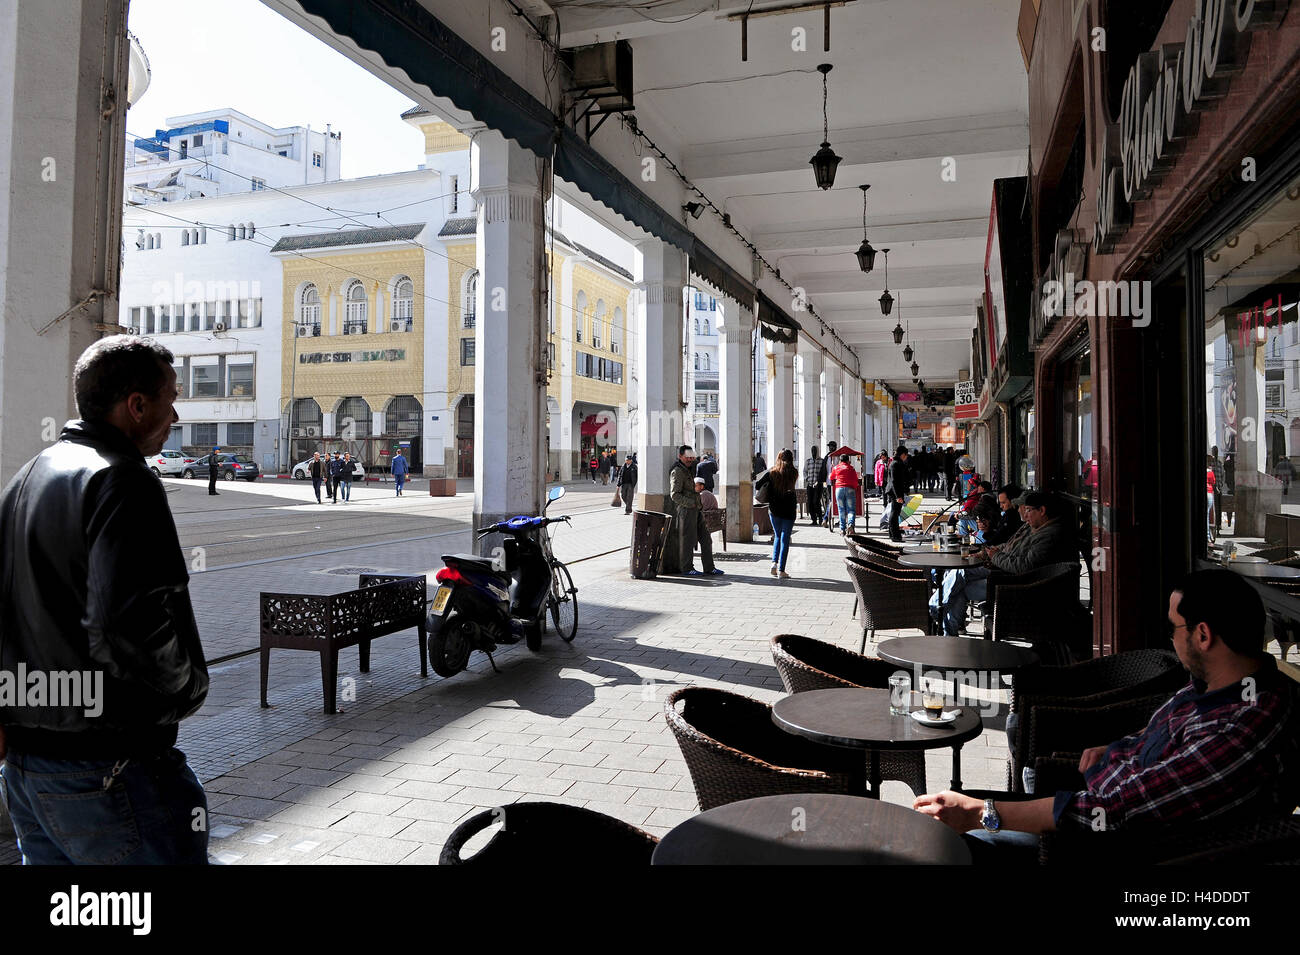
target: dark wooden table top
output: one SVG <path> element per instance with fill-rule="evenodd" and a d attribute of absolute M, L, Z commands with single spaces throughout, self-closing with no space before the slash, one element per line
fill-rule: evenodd
<path fill-rule="evenodd" d="M 947 636 L 922 636 L 890 639 L 877 646 L 877 655 L 888 662 L 907 667 L 917 665 L 953 670 L 1000 671 L 1009 672 L 1038 663 L 1038 656 L 1034 651 L 1008 643 L 983 639 Z"/>
<path fill-rule="evenodd" d="M 947 710 L 958 709 L 959 713 L 953 722 L 941 727 L 924 726 L 908 715 L 890 714 L 890 690 L 868 688 L 836 688 L 797 693 L 785 697 L 773 705 L 772 722 L 787 732 L 819 742 L 838 746 L 871 749 L 929 749 L 962 744 L 979 735 L 982 730 L 982 721 L 975 709 L 949 706 Z"/>
<path fill-rule="evenodd" d="M 965 556 L 954 552 L 932 551 L 905 551 L 897 557 L 898 562 L 906 566 L 929 568 L 961 568 L 977 566 L 980 562 L 977 557 Z"/>
<path fill-rule="evenodd" d="M 821 794 L 797 794 L 761 797 L 727 804 L 692 817 L 671 830 L 654 850 L 653 865 L 709 864 L 714 865 L 968 865 L 971 861 L 969 850 L 957 834 L 936 820 L 905 807 L 858 796 Z"/>
<path fill-rule="evenodd" d="M 1300 568 L 1292 567 L 1260 562 L 1240 561 L 1232 561 L 1227 566 L 1234 572 L 1246 576 L 1265 579 L 1287 580 L 1300 578 Z"/>

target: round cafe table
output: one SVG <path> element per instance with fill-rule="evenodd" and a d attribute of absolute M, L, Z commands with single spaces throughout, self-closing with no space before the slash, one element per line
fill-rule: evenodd
<path fill-rule="evenodd" d="M 921 636 L 890 639 L 877 646 L 877 654 L 881 659 L 905 667 L 931 667 L 944 670 L 996 672 L 1007 673 L 1038 663 L 1038 655 L 1032 650 L 1006 642 L 975 638 L 947 636 Z"/>
<path fill-rule="evenodd" d="M 952 789 L 961 790 L 960 753 L 962 745 L 982 733 L 982 720 L 974 709 L 957 707 L 957 718 L 951 723 L 938 727 L 925 726 L 908 715 L 895 715 L 890 712 L 890 690 L 870 688 L 834 688 L 791 694 L 775 703 L 772 710 L 773 723 L 787 732 L 824 744 L 868 750 L 867 771 L 868 796 L 879 799 L 881 781 L 880 750 L 916 750 L 953 747 Z"/>
<path fill-rule="evenodd" d="M 903 552 L 896 558 L 900 564 L 911 567 L 951 569 L 973 567 L 980 563 L 978 558 L 970 556 L 964 556 L 959 553 L 936 551 Z"/>
<path fill-rule="evenodd" d="M 1279 581 L 1286 580 L 1294 580 L 1300 578 L 1300 568 L 1291 567 L 1268 563 L 1232 561 L 1227 565 L 1233 572 L 1258 579 Z"/>
<path fill-rule="evenodd" d="M 939 821 L 905 807 L 857 796 L 826 794 L 790 794 L 755 798 L 726 804 L 697 815 L 676 826 L 662 839 L 652 855 L 652 865 L 970 865 L 970 852 L 961 837 Z"/>

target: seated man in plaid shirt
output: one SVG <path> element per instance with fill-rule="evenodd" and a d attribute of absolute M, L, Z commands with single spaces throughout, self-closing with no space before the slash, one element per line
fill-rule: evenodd
<path fill-rule="evenodd" d="M 1141 732 L 1085 751 L 1079 764 L 1087 789 L 1026 801 L 986 800 L 950 791 L 918 797 L 913 807 L 967 835 L 976 861 L 1006 860 L 1007 852 L 990 853 L 990 844 L 1003 849 L 1036 850 L 1038 833 L 1060 829 L 1157 830 L 1163 827 L 1227 825 L 1289 815 L 1300 800 L 1300 707 L 1296 683 L 1278 670 L 1275 659 L 1263 652 L 1265 612 L 1259 595 L 1242 577 L 1224 568 L 1195 572 L 1170 596 L 1167 617 L 1174 648 L 1192 680 L 1160 708 Z"/>

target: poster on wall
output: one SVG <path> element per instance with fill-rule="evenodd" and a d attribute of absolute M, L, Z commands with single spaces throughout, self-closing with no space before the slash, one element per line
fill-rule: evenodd
<path fill-rule="evenodd" d="M 915 429 L 918 423 L 918 415 L 916 410 L 904 410 L 901 415 L 901 426 L 904 430 Z"/>

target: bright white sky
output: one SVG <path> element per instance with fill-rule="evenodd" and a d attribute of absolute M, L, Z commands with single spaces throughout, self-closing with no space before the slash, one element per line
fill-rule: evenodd
<path fill-rule="evenodd" d="M 398 116 L 415 103 L 256 0 L 130 0 L 129 27 L 139 39 L 151 66 L 151 86 L 127 115 L 128 132 L 137 136 L 153 136 L 156 129 L 167 128 L 166 117 L 230 107 L 275 127 L 306 125 L 320 131 L 330 122 L 334 131 L 342 132 L 342 177 L 349 178 L 413 169 L 423 161 L 423 136 Z"/>

